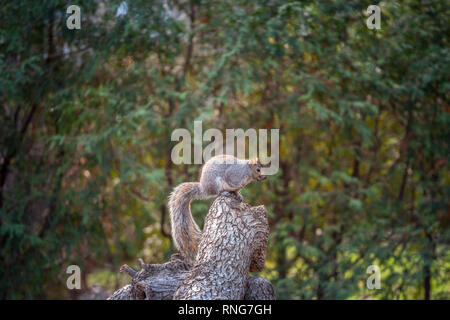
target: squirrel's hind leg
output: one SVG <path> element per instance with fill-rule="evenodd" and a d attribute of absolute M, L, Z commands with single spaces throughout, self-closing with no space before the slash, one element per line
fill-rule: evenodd
<path fill-rule="evenodd" d="M 230 197 L 233 197 L 240 202 L 243 202 L 243 198 L 240 192 L 240 190 L 235 190 L 237 191 L 223 191 L 218 194 L 221 195 Z"/>

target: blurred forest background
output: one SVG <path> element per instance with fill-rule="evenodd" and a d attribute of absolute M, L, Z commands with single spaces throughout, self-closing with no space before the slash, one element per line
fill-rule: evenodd
<path fill-rule="evenodd" d="M 136 267 L 139 256 L 149 263 L 164 263 L 173 252 L 166 200 L 172 188 L 180 182 L 197 180 L 200 165 L 174 165 L 171 161 L 171 132 L 176 128 L 193 128 L 193 120 L 203 120 L 203 128 L 280 129 L 280 171 L 263 183 L 249 185 L 242 194 L 253 205 L 264 204 L 269 211 L 271 231 L 265 275 L 274 284 L 279 299 L 450 299 L 449 165 L 449 1 L 341 1 L 221 0 L 45 1 L 0 1 L 0 297 L 4 299 L 101 297 L 125 284 L 130 278 L 117 272 L 124 262 Z M 81 266 L 83 280 L 81 292 L 66 289 L 66 267 L 73 264 Z M 370 4 L 381 5 L 381 30 L 368 30 L 364 13 Z M 381 268 L 381 290 L 368 290 L 366 269 L 374 263 Z M 81 30 L 69 30 L 66 26 L 68 5 L 81 6 Z M 197 201 L 192 205 L 196 220 L 201 225 L 210 201 Z"/>

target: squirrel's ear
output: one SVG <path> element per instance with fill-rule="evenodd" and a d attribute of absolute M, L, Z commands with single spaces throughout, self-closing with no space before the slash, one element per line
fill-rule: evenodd
<path fill-rule="evenodd" d="M 250 159 L 249 162 L 250 165 L 254 165 L 259 163 L 259 162 L 258 158 L 252 158 L 254 159 Z"/>

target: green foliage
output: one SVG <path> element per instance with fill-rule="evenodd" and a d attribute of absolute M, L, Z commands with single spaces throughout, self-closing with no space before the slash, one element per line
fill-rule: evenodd
<path fill-rule="evenodd" d="M 364 13 L 370 1 L 200 1 L 127 1 L 127 14 L 115 15 L 122 1 L 81 1 L 81 30 L 68 30 L 65 25 L 68 1 L 50 0 L 46 1 L 4 1 L 0 9 L 0 285 L 1 298 L 59 298 L 69 296 L 65 284 L 67 265 L 80 264 L 88 286 L 97 281 L 110 289 L 109 277 L 123 263 L 135 263 L 138 256 L 154 263 L 164 262 L 172 251 L 166 198 L 177 182 L 197 180 L 199 166 L 175 166 L 170 159 L 172 130 L 182 127 L 192 130 L 194 120 L 203 120 L 203 128 L 253 128 L 280 128 L 280 171 L 262 184 L 251 185 L 242 191 L 248 203 L 265 205 L 269 210 L 271 231 L 265 275 L 275 284 L 279 298 L 295 299 L 426 298 L 450 298 L 449 213 L 449 155 L 448 79 L 450 60 L 448 37 L 449 7 L 444 0 L 426 6 L 422 1 L 383 2 L 380 31 L 366 28 Z M 374 263 L 381 268 L 381 290 L 368 290 L 366 268 Z M 201 224 L 209 203 L 205 201 L 193 204 L 194 217 Z"/>

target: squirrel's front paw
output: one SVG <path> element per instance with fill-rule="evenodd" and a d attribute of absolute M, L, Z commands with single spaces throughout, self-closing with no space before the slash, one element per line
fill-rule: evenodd
<path fill-rule="evenodd" d="M 243 202 L 243 198 L 240 192 L 241 191 L 238 191 L 234 192 L 235 197 L 239 202 Z"/>

